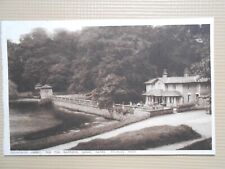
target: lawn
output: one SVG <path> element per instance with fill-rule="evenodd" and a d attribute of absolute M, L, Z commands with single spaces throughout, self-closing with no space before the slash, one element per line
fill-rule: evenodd
<path fill-rule="evenodd" d="M 201 137 L 201 136 L 189 127 L 185 125 L 174 126 L 164 125 L 162 126 L 158 126 L 150 127 L 135 131 L 129 132 L 124 133 L 114 137 L 106 139 L 98 139 L 92 140 L 88 142 L 80 143 L 75 147 L 72 148 L 72 150 L 144 150 L 150 148 L 171 144 L 183 141 L 188 140 L 199 138 Z"/>
<path fill-rule="evenodd" d="M 201 141 L 196 142 L 181 149 L 182 150 L 212 150 L 212 138 L 207 138 L 209 139 L 205 139 Z"/>

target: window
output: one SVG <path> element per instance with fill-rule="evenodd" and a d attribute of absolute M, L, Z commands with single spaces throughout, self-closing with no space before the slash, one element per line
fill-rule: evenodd
<path fill-rule="evenodd" d="M 200 94 L 196 93 L 196 99 L 200 96 L 198 95 Z"/>
<path fill-rule="evenodd" d="M 195 100 L 198 101 L 199 101 L 199 94 L 197 92 L 196 95 L 194 96 L 196 96 Z"/>
<path fill-rule="evenodd" d="M 176 89 L 176 84 L 173 84 L 173 89 Z"/>
<path fill-rule="evenodd" d="M 166 97 L 163 97 L 163 103 L 166 103 Z"/>
<path fill-rule="evenodd" d="M 159 103 L 162 103 L 162 97 L 159 97 Z"/>
<path fill-rule="evenodd" d="M 167 91 L 168 89 L 168 85 L 166 83 L 165 87 Z"/>
<path fill-rule="evenodd" d="M 189 93 L 188 96 L 188 102 L 190 102 L 191 95 Z"/>

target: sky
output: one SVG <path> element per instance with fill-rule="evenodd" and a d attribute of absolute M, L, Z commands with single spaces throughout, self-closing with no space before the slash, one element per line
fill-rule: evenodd
<path fill-rule="evenodd" d="M 16 43 L 18 43 L 21 35 L 29 33 L 35 28 L 42 28 L 46 29 L 49 33 L 53 33 L 55 29 L 63 29 L 71 31 L 77 31 L 82 29 L 82 26 L 78 25 L 76 22 L 68 21 L 5 21 L 3 24 L 3 30 L 4 28 L 6 38 Z"/>
<path fill-rule="evenodd" d="M 20 36 L 24 34 L 30 33 L 34 28 L 42 28 L 46 29 L 49 33 L 53 33 L 55 29 L 63 29 L 71 31 L 76 31 L 80 30 L 85 27 L 90 26 L 114 26 L 143 25 L 161 26 L 164 25 L 172 25 L 201 24 L 208 24 L 213 22 L 212 18 L 194 18 L 196 19 L 190 18 L 192 19 L 170 19 L 162 20 L 164 19 L 158 20 L 105 20 L 78 20 L 56 21 L 3 21 L 2 23 L 3 27 L 2 31 L 4 39 L 8 39 L 16 43 L 19 43 Z"/>

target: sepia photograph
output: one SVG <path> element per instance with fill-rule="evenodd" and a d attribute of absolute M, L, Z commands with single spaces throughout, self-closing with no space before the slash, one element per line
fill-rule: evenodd
<path fill-rule="evenodd" d="M 2 21 L 2 46 L 4 73 L 3 81 L 4 93 L 4 155 L 125 155 L 192 154 L 215 154 L 214 108 L 213 21 L 210 17 L 201 19 L 145 20 L 97 20 L 90 21 L 86 20 L 62 21 Z"/>

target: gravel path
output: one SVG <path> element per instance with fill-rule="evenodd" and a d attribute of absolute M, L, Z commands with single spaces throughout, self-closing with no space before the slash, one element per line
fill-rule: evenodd
<path fill-rule="evenodd" d="M 76 146 L 78 143 L 90 141 L 94 139 L 105 139 L 116 136 L 123 133 L 131 131 L 139 130 L 147 127 L 165 125 L 170 125 L 175 126 L 183 124 L 187 125 L 191 127 L 203 137 L 207 138 L 212 136 L 212 130 L 211 132 L 212 126 L 212 116 L 208 114 L 206 114 L 206 111 L 200 110 L 198 111 L 193 111 L 182 113 L 173 114 L 155 117 L 132 124 L 123 127 L 118 129 L 95 136 L 87 138 L 56 146 L 46 149 L 44 150 L 64 150 L 69 149 Z"/>

